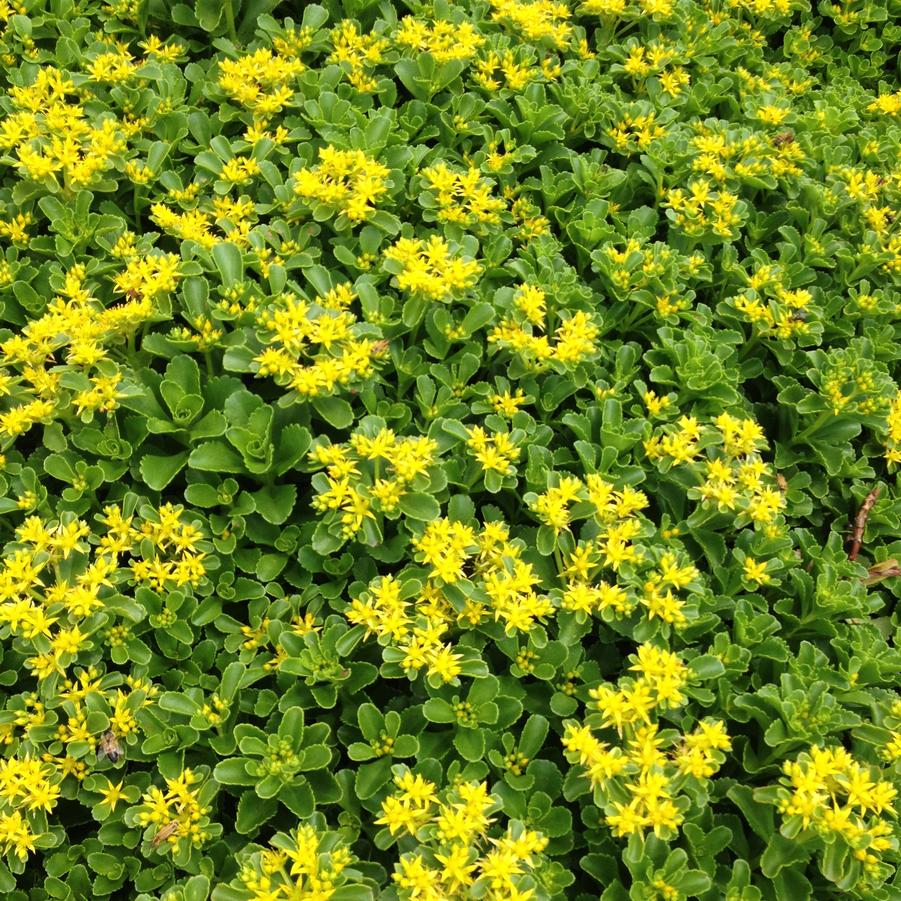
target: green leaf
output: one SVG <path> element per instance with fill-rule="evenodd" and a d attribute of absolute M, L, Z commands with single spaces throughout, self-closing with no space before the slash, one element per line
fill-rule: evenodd
<path fill-rule="evenodd" d="M 693 658 L 690 662 L 690 667 L 698 678 L 706 680 L 721 677 L 725 672 L 725 668 L 721 660 L 712 655 L 704 655 Z"/>
<path fill-rule="evenodd" d="M 242 254 L 237 246 L 227 241 L 220 241 L 213 246 L 211 253 L 226 289 L 232 288 L 243 280 L 244 271 Z M 218 1 L 216 4 L 221 13 L 222 3 Z"/>
<path fill-rule="evenodd" d="M 489 324 L 494 320 L 495 314 L 494 306 L 486 301 L 475 305 L 468 311 L 461 324 L 461 327 L 465 334 L 470 335 Z"/>
<path fill-rule="evenodd" d="M 373 704 L 367 702 L 360 705 L 357 709 L 357 720 L 361 731 L 365 739 L 370 742 L 378 738 L 380 733 L 385 727 L 385 721 L 383 716 Z"/>
<path fill-rule="evenodd" d="M 826 843 L 821 862 L 821 869 L 824 876 L 835 884 L 842 881 L 850 849 L 846 842 L 834 835 L 833 841 Z"/>
<path fill-rule="evenodd" d="M 210 881 L 208 877 L 203 875 L 195 875 L 188 879 L 183 888 L 184 901 L 207 901 L 210 890 Z"/>
<path fill-rule="evenodd" d="M 278 729 L 278 734 L 280 738 L 289 740 L 295 751 L 299 750 L 303 745 L 303 741 L 305 726 L 305 716 L 303 708 L 296 706 L 287 710 L 284 715 Z"/>
<path fill-rule="evenodd" d="M 425 494 L 414 493 L 402 495 L 398 504 L 400 511 L 413 519 L 425 522 L 430 522 L 439 518 L 441 514 L 440 506 L 434 498 Z"/>
<path fill-rule="evenodd" d="M 795 839 L 789 839 L 777 832 L 770 836 L 769 841 L 760 861 L 761 871 L 764 876 L 771 879 L 778 875 L 781 870 L 807 860 L 811 851 Z"/>
<path fill-rule="evenodd" d="M 549 722 L 545 717 L 539 714 L 533 714 L 528 719 L 521 733 L 518 745 L 519 752 L 529 759 L 534 758 L 543 745 L 549 729 Z"/>
<path fill-rule="evenodd" d="M 423 712 L 425 716 L 430 722 L 437 723 L 450 723 L 455 722 L 457 718 L 453 709 L 450 704 L 442 699 L 436 698 L 431 698 L 423 705 Z"/>
<path fill-rule="evenodd" d="M 160 695 L 158 705 L 161 709 L 186 716 L 193 716 L 201 712 L 198 704 L 190 698 L 183 694 L 175 692 L 165 692 Z"/>
<path fill-rule="evenodd" d="M 341 398 L 325 396 L 314 399 L 312 405 L 318 414 L 328 423 L 337 429 L 346 429 L 353 423 L 354 419 L 353 411 L 349 403 Z"/>
<path fill-rule="evenodd" d="M 293 468 L 301 461 L 311 445 L 311 436 L 308 428 L 295 424 L 291 424 L 283 429 L 276 442 L 274 467 L 277 476 L 281 476 Z"/>
<path fill-rule="evenodd" d="M 246 767 L 246 760 L 242 758 L 230 758 L 217 764 L 213 772 L 213 778 L 222 785 L 229 785 L 250 786 L 255 784 L 257 778 L 248 774 Z"/>
<path fill-rule="evenodd" d="M 466 760 L 473 762 L 481 760 L 485 752 L 486 743 L 484 733 L 479 729 L 459 729 L 454 732 L 453 744 L 461 756 Z"/>
<path fill-rule="evenodd" d="M 232 701 L 235 697 L 244 675 L 246 668 L 244 664 L 234 661 L 227 666 L 223 672 L 218 693 L 221 699 L 227 702 Z"/>
<path fill-rule="evenodd" d="M 356 796 L 362 800 L 367 800 L 375 795 L 391 779 L 391 757 L 385 757 L 375 761 L 358 765 L 354 785 Z"/>
<path fill-rule="evenodd" d="M 302 820 L 311 816 L 315 807 L 315 801 L 311 786 L 305 781 L 283 786 L 278 793 L 278 799 L 297 817 Z"/>
<path fill-rule="evenodd" d="M 303 757 L 302 770 L 309 771 L 322 769 L 328 766 L 332 760 L 333 754 L 331 748 L 323 744 L 317 745 L 308 745 L 304 750 Z"/>
<path fill-rule="evenodd" d="M 766 841 L 773 834 L 775 827 L 773 805 L 763 804 L 755 800 L 753 796 L 753 791 L 750 787 L 742 785 L 734 785 L 727 791 L 727 796 L 740 809 L 746 820 L 756 834 Z"/>
<path fill-rule="evenodd" d="M 289 518 L 293 510 L 297 494 L 297 488 L 293 485 L 283 485 L 279 486 L 271 485 L 252 493 L 257 512 L 268 522 L 275 525 L 281 525 Z"/>
<path fill-rule="evenodd" d="M 202 28 L 208 32 L 214 32 L 218 27 L 222 17 L 224 8 L 223 4 L 214 0 L 195 0 L 194 11 L 197 20 Z"/>
<path fill-rule="evenodd" d="M 189 467 L 197 470 L 221 473 L 244 473 L 246 469 L 242 458 L 238 453 L 222 442 L 216 441 L 211 441 L 199 445 L 190 454 L 188 461 Z"/>
<path fill-rule="evenodd" d="M 183 468 L 189 457 L 189 451 L 168 455 L 159 455 L 145 454 L 142 458 L 140 464 L 140 471 L 143 481 L 153 490 L 160 491 L 167 487 Z"/>
<path fill-rule="evenodd" d="M 237 814 L 235 822 L 235 830 L 242 835 L 249 835 L 254 833 L 270 819 L 274 816 L 278 809 L 278 803 L 274 798 L 264 799 L 258 796 L 253 792 L 245 792 L 240 797 L 237 808 Z"/>

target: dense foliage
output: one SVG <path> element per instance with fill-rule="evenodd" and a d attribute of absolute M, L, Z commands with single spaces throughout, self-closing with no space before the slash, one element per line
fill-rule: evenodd
<path fill-rule="evenodd" d="M 0 0 L 0 533 L 0 893 L 11 901 L 138 899 L 142 901 L 440 901 L 899 898 L 901 711 L 898 595 L 901 590 L 901 311 L 900 0 L 500 0 L 294 3 L 271 0 Z"/>

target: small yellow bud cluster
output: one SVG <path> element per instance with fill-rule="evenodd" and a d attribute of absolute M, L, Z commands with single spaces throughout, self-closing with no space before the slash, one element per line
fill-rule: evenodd
<path fill-rule="evenodd" d="M 820 381 L 820 392 L 831 408 L 833 415 L 848 414 L 866 415 L 882 414 L 889 409 L 897 389 L 883 365 L 868 354 L 865 343 L 855 343 L 849 346 L 832 351 L 827 357 L 822 370 L 818 373 Z"/>

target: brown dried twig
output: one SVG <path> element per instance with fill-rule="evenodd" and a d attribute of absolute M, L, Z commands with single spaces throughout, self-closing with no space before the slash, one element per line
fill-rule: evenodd
<path fill-rule="evenodd" d="M 863 584 L 868 585 L 872 585 L 887 579 L 901 576 L 901 568 L 897 559 L 892 558 L 870 565 L 867 575 L 862 580 Z"/>
<path fill-rule="evenodd" d="M 877 486 L 867 494 L 854 520 L 854 527 L 850 537 L 851 545 L 848 555 L 849 560 L 856 560 L 861 548 L 863 539 L 864 532 L 869 515 L 877 500 L 881 492 L 881 486 Z"/>

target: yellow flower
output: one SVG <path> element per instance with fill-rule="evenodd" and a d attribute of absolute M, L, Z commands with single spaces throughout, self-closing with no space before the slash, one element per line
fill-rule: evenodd
<path fill-rule="evenodd" d="M 401 21 L 393 39 L 399 44 L 420 53 L 428 52 L 439 62 L 470 59 L 482 45 L 485 40 L 469 22 L 452 22 L 437 20 L 430 23 L 414 16 L 405 16 Z"/>
<path fill-rule="evenodd" d="M 532 0 L 528 2 L 521 0 L 489 0 L 493 11 L 492 18 L 496 21 L 508 21 L 529 40 L 548 39 L 556 46 L 561 48 L 565 46 L 573 29 L 567 21 L 571 16 L 571 12 L 565 3 L 554 0 Z"/>
<path fill-rule="evenodd" d="M 481 426 L 475 426 L 468 430 L 469 437 L 467 441 L 467 446 L 483 470 L 496 472 L 502 475 L 509 475 L 516 473 L 515 464 L 520 455 L 520 448 L 514 444 L 507 433 L 498 432 L 489 436 Z"/>
<path fill-rule="evenodd" d="M 443 300 L 470 287 L 476 283 L 481 272 L 481 266 L 476 260 L 468 260 L 451 252 L 450 246 L 442 237 L 432 236 L 426 240 L 411 238 L 401 238 L 385 252 L 385 259 L 400 264 L 401 270 L 396 277 L 399 288 L 414 295 L 421 295 L 434 300 Z"/>
<path fill-rule="evenodd" d="M 360 222 L 370 217 L 376 210 L 375 204 L 388 190 L 388 168 L 359 150 L 341 150 L 330 145 L 319 149 L 319 165 L 302 169 L 295 176 L 294 194 L 307 202 L 315 201 L 338 208 L 353 222 Z"/>
<path fill-rule="evenodd" d="M 745 579 L 758 585 L 764 585 L 771 582 L 772 578 L 766 571 L 767 565 L 767 561 L 758 561 L 751 557 L 746 557 L 743 564 L 743 573 Z"/>
<path fill-rule="evenodd" d="M 20 812 L 14 811 L 8 814 L 0 814 L 0 844 L 3 848 L 4 853 L 14 853 L 21 860 L 26 860 L 29 853 L 36 851 L 35 841 L 40 835 L 33 832 L 25 819 Z"/>

